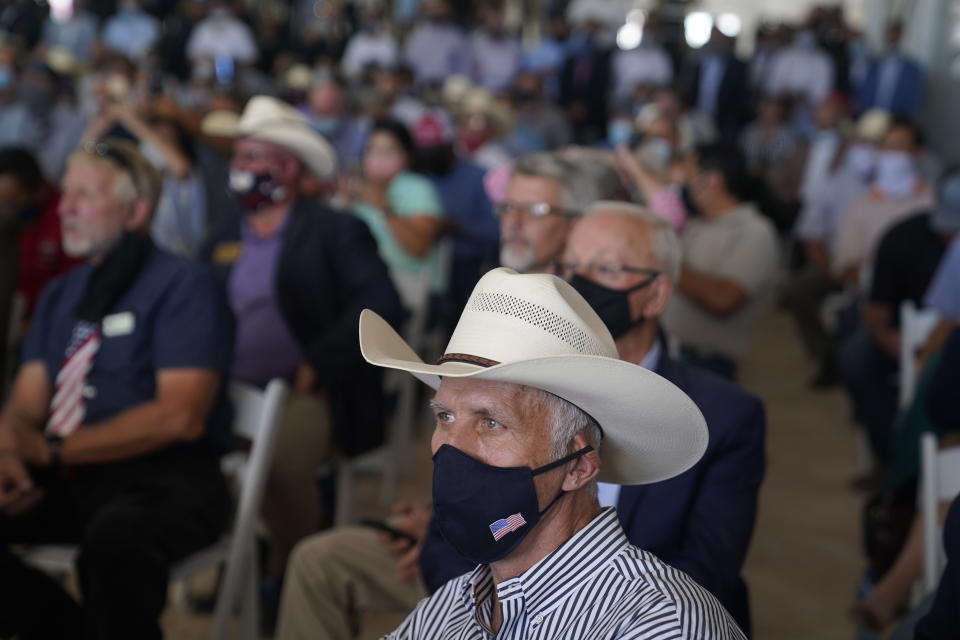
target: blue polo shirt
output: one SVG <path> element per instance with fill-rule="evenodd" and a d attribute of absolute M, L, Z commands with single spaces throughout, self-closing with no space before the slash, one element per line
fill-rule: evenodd
<path fill-rule="evenodd" d="M 85 426 L 95 424 L 155 398 L 157 371 L 165 369 L 190 368 L 210 369 L 226 377 L 231 357 L 233 326 L 224 296 L 208 269 L 152 246 L 136 280 L 104 318 L 101 324 L 103 339 L 87 378 L 84 393 L 86 400 Z M 85 263 L 52 282 L 42 292 L 31 329 L 24 343 L 23 361 L 43 361 L 51 386 L 64 359 L 66 348 L 78 319 L 75 310 L 92 273 L 92 266 Z M 220 445 L 229 441 L 229 412 L 222 393 L 208 423 L 208 436 Z"/>

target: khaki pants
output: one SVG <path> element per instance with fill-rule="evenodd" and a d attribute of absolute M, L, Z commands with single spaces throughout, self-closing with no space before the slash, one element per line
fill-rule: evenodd
<path fill-rule="evenodd" d="M 360 526 L 348 526 L 315 535 L 300 543 L 293 552 L 287 571 L 281 603 L 276 640 L 351 640 L 359 635 L 361 618 L 376 617 L 381 624 L 390 615 L 386 631 L 394 629 L 426 594 L 423 584 L 410 585 L 400 582 L 396 577 L 397 558 L 391 554 L 374 529 Z"/>
<path fill-rule="evenodd" d="M 270 535 L 270 553 L 268 559 L 268 571 L 271 576 L 281 576 L 293 547 L 302 539 L 318 531 L 321 520 L 321 501 L 315 477 L 316 467 L 329 459 L 332 450 L 328 409 L 325 400 L 319 396 L 304 394 L 291 394 L 277 429 L 274 454 L 265 489 L 261 518 Z"/>

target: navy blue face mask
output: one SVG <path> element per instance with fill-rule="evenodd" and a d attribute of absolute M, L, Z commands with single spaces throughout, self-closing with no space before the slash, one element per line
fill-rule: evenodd
<path fill-rule="evenodd" d="M 478 564 L 487 564 L 506 557 L 537 524 L 539 520 L 566 492 L 562 491 L 540 512 L 533 477 L 556 468 L 593 450 L 589 445 L 560 459 L 536 469 L 525 467 L 495 467 L 479 461 L 450 445 L 442 445 L 434 455 L 433 493 L 434 515 L 444 539 L 463 557 Z"/>

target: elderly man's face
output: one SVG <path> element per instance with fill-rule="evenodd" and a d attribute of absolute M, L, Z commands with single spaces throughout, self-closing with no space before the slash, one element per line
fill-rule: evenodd
<path fill-rule="evenodd" d="M 507 210 L 500 220 L 501 242 L 500 263 L 523 274 L 534 271 L 549 271 L 555 261 L 559 259 L 571 226 L 571 218 L 559 213 L 535 216 L 525 210 L 531 205 L 546 204 L 558 210 L 562 210 L 561 196 L 562 186 L 553 179 L 533 176 L 517 175 L 510 179 L 504 204 Z"/>
<path fill-rule="evenodd" d="M 661 268 L 650 251 L 650 230 L 642 221 L 628 213 L 613 211 L 597 211 L 581 219 L 570 233 L 561 264 L 561 275 L 569 281 L 575 274 L 612 289 L 626 290 L 649 280 L 650 274 L 635 271 L 640 270 L 659 271 Z M 650 302 L 658 296 L 657 288 L 648 286 L 632 292 L 629 297 L 631 318 L 651 315 Z M 660 274 L 657 279 L 666 279 L 666 275 Z"/>
<path fill-rule="evenodd" d="M 447 444 L 486 464 L 498 467 L 539 467 L 550 462 L 551 440 L 548 409 L 542 405 L 539 393 L 528 387 L 508 383 L 457 378 L 444 378 L 432 403 L 436 420 L 431 444 L 434 455 L 442 445 Z M 545 505 L 556 494 L 559 481 L 558 474 L 548 473 L 534 478 L 541 504 Z"/>
<path fill-rule="evenodd" d="M 118 242 L 125 230 L 131 230 L 135 199 L 125 196 L 118 187 L 118 180 L 125 180 L 124 171 L 106 161 L 90 159 L 77 159 L 70 162 L 62 184 L 63 192 L 59 207 L 64 252 L 73 258 L 94 259 L 104 256 Z"/>

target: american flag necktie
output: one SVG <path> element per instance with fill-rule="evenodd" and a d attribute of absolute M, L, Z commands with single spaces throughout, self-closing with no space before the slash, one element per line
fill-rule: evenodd
<path fill-rule="evenodd" d="M 101 342 L 101 333 L 99 324 L 81 320 L 75 327 L 62 364 L 56 377 L 54 394 L 50 407 L 50 414 L 46 427 L 47 434 L 66 438 L 82 425 L 85 417 L 85 401 L 84 390 L 86 377 L 89 372 Z"/>

